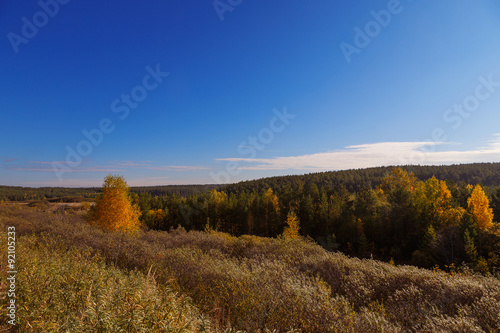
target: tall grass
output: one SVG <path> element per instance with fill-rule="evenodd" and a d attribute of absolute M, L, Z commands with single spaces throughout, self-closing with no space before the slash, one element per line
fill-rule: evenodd
<path fill-rule="evenodd" d="M 77 251 L 90 258 L 98 254 L 102 256 L 101 264 L 113 265 L 128 272 L 125 276 L 142 276 L 143 284 L 132 284 L 126 288 L 133 295 L 150 283 L 147 273 L 151 268 L 155 272 L 156 288 L 160 294 L 165 286 L 190 296 L 200 311 L 210 317 L 212 330 L 216 331 L 231 327 L 252 332 L 269 329 L 281 332 L 296 330 L 302 332 L 500 332 L 500 281 L 492 277 L 480 276 L 465 272 L 455 274 L 421 269 L 410 266 L 395 266 L 377 261 L 354 259 L 338 253 L 329 253 L 314 243 L 302 240 L 271 239 L 249 236 L 233 237 L 227 234 L 215 232 L 187 232 L 179 228 L 168 232 L 146 231 L 134 238 L 102 231 L 88 225 L 80 216 L 41 213 L 34 210 L 0 207 L 0 222 L 5 225 L 15 225 L 19 235 L 37 235 L 40 239 L 57 238 L 65 252 Z M 78 295 L 77 286 L 82 283 L 79 274 L 60 287 L 68 293 Z M 129 306 L 141 301 L 140 296 L 130 296 Z M 87 283 L 82 295 L 78 299 L 88 295 L 91 286 Z M 197 321 L 195 327 L 202 321 L 189 304 Z M 120 323 L 119 315 L 111 321 Z M 52 276 L 49 270 L 45 278 Z"/>
<path fill-rule="evenodd" d="M 18 303 L 16 329 L 20 332 L 203 332 L 209 332 L 209 322 L 203 319 L 187 298 L 179 295 L 156 283 L 153 275 L 135 271 L 125 272 L 117 268 L 106 265 L 103 259 L 90 253 L 73 247 L 69 247 L 56 236 L 46 234 L 41 236 L 23 236 L 19 239 L 17 251 L 19 257 L 17 264 L 18 276 L 17 287 Z"/>

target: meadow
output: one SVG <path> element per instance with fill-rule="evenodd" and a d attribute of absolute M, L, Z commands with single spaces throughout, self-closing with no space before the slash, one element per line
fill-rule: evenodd
<path fill-rule="evenodd" d="M 500 332 L 500 280 L 492 276 L 478 275 L 466 269 L 430 270 L 407 266 L 399 266 L 374 260 L 352 258 L 338 252 L 329 252 L 308 239 L 268 238 L 244 235 L 237 237 L 212 230 L 188 231 L 178 228 L 167 231 L 140 230 L 134 237 L 121 233 L 104 231 L 88 224 L 80 212 L 53 213 L 26 206 L 0 206 L 0 227 L 2 231 L 14 225 L 17 235 L 18 305 L 15 329 L 20 332 L 277 332 Z M 5 313 L 7 285 L 3 277 L 1 287 L 1 327 L 9 327 Z M 6 272 L 6 233 L 2 232 L 0 270 Z"/>

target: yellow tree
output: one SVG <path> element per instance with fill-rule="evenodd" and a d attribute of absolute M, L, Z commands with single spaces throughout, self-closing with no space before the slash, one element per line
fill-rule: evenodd
<path fill-rule="evenodd" d="M 397 189 L 403 189 L 409 192 L 413 193 L 418 185 L 418 181 L 416 177 L 413 172 L 409 173 L 401 168 L 393 168 L 390 174 L 388 174 L 382 179 L 382 183 L 380 187 L 386 195 L 393 191 Z"/>
<path fill-rule="evenodd" d="M 421 218 L 421 220 L 426 222 L 427 226 L 432 224 L 434 228 L 440 228 L 458 225 L 465 211 L 462 207 L 453 207 L 451 201 L 452 195 L 447 186 L 445 181 L 440 181 L 433 176 L 433 177 L 424 182 L 419 183 L 415 192 L 414 201 Z"/>
<path fill-rule="evenodd" d="M 109 175 L 105 177 L 102 189 L 102 193 L 97 196 L 95 205 L 91 209 L 88 216 L 90 223 L 98 226 L 106 230 L 133 233 L 138 232 L 140 224 L 139 220 L 140 212 L 138 207 L 132 204 L 129 198 L 129 188 L 123 177 L 115 175 Z"/>
<path fill-rule="evenodd" d="M 473 190 L 470 197 L 468 199 L 468 206 L 469 212 L 472 216 L 474 221 L 479 229 L 484 229 L 490 228 L 493 224 L 493 211 L 489 204 L 489 200 L 485 193 L 480 185 L 476 185 Z"/>
<path fill-rule="evenodd" d="M 442 224 L 444 227 L 451 226 L 458 226 L 462 218 L 465 213 L 465 209 L 459 206 L 454 208 L 451 203 L 452 195 L 450 190 L 449 190 L 445 181 L 439 181 L 440 193 L 440 204 L 438 210 L 439 215 L 442 220 Z"/>
<path fill-rule="evenodd" d="M 292 211 L 290 211 L 287 216 L 287 227 L 284 228 L 283 235 L 284 237 L 290 239 L 299 239 L 300 237 L 299 231 L 300 229 L 298 216 L 297 218 L 296 214 Z"/>
<path fill-rule="evenodd" d="M 214 189 L 210 191 L 208 199 L 208 204 L 207 208 L 208 208 L 209 225 L 219 230 L 222 227 L 228 227 L 224 225 L 223 226 L 224 222 L 225 208 L 228 202 L 228 198 L 226 193 L 222 191 L 220 192 Z"/>
<path fill-rule="evenodd" d="M 445 181 L 440 181 L 440 189 L 441 205 L 444 206 L 448 205 L 450 200 L 452 197 L 451 191 L 449 190 Z"/>
<path fill-rule="evenodd" d="M 279 200 L 277 196 L 277 195 L 274 194 L 272 188 L 268 188 L 268 189 L 265 193 L 265 197 L 268 202 L 269 203 L 270 203 L 278 215 L 279 212 Z"/>

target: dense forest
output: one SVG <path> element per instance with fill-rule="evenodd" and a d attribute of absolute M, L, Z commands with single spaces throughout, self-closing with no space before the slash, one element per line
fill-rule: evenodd
<path fill-rule="evenodd" d="M 141 220 L 151 229 L 166 230 L 180 226 L 190 230 L 201 230 L 209 228 L 237 235 L 248 234 L 269 237 L 275 237 L 281 235 L 291 216 L 298 218 L 301 235 L 313 239 L 329 250 L 339 250 L 350 255 L 375 258 L 417 265 L 422 267 L 467 265 L 483 272 L 496 272 L 500 266 L 500 229 L 493 216 L 500 216 L 500 164 L 475 164 L 444 167 L 429 167 L 377 168 L 270 178 L 233 184 L 209 191 L 194 193 L 188 196 L 153 196 L 147 193 L 132 194 L 133 200 L 142 210 Z"/>
<path fill-rule="evenodd" d="M 311 183 L 315 183 L 320 188 L 336 188 L 340 186 L 344 187 L 350 192 L 356 192 L 364 188 L 374 188 L 381 184 L 382 180 L 394 167 L 392 166 L 361 169 L 315 173 L 303 175 L 273 177 L 250 181 L 242 182 L 225 186 L 224 191 L 227 193 L 240 192 L 246 190 L 256 190 L 260 191 L 270 188 L 279 193 L 283 189 L 291 187 L 296 188 L 302 185 L 304 187 Z M 446 166 L 402 166 L 398 168 L 411 172 L 420 180 L 426 180 L 434 176 L 439 179 L 455 183 L 478 184 L 489 187 L 496 187 L 500 186 L 500 163 L 476 163 L 472 164 L 465 164 Z"/>

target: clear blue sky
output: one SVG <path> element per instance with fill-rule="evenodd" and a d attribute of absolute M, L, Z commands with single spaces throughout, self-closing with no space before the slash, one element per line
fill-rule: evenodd
<path fill-rule="evenodd" d="M 199 1 L 120 1 L 36 0 L 0 2 L 0 115 L 0 185 L 41 186 L 100 186 L 106 173 L 122 174 L 131 185 L 147 185 L 232 182 L 269 176 L 398 164 L 444 164 L 500 161 L 500 3 L 496 1 L 352 1 L 348 0 L 288 1 L 209 0 Z M 82 131 L 93 133 L 91 141 Z"/>

